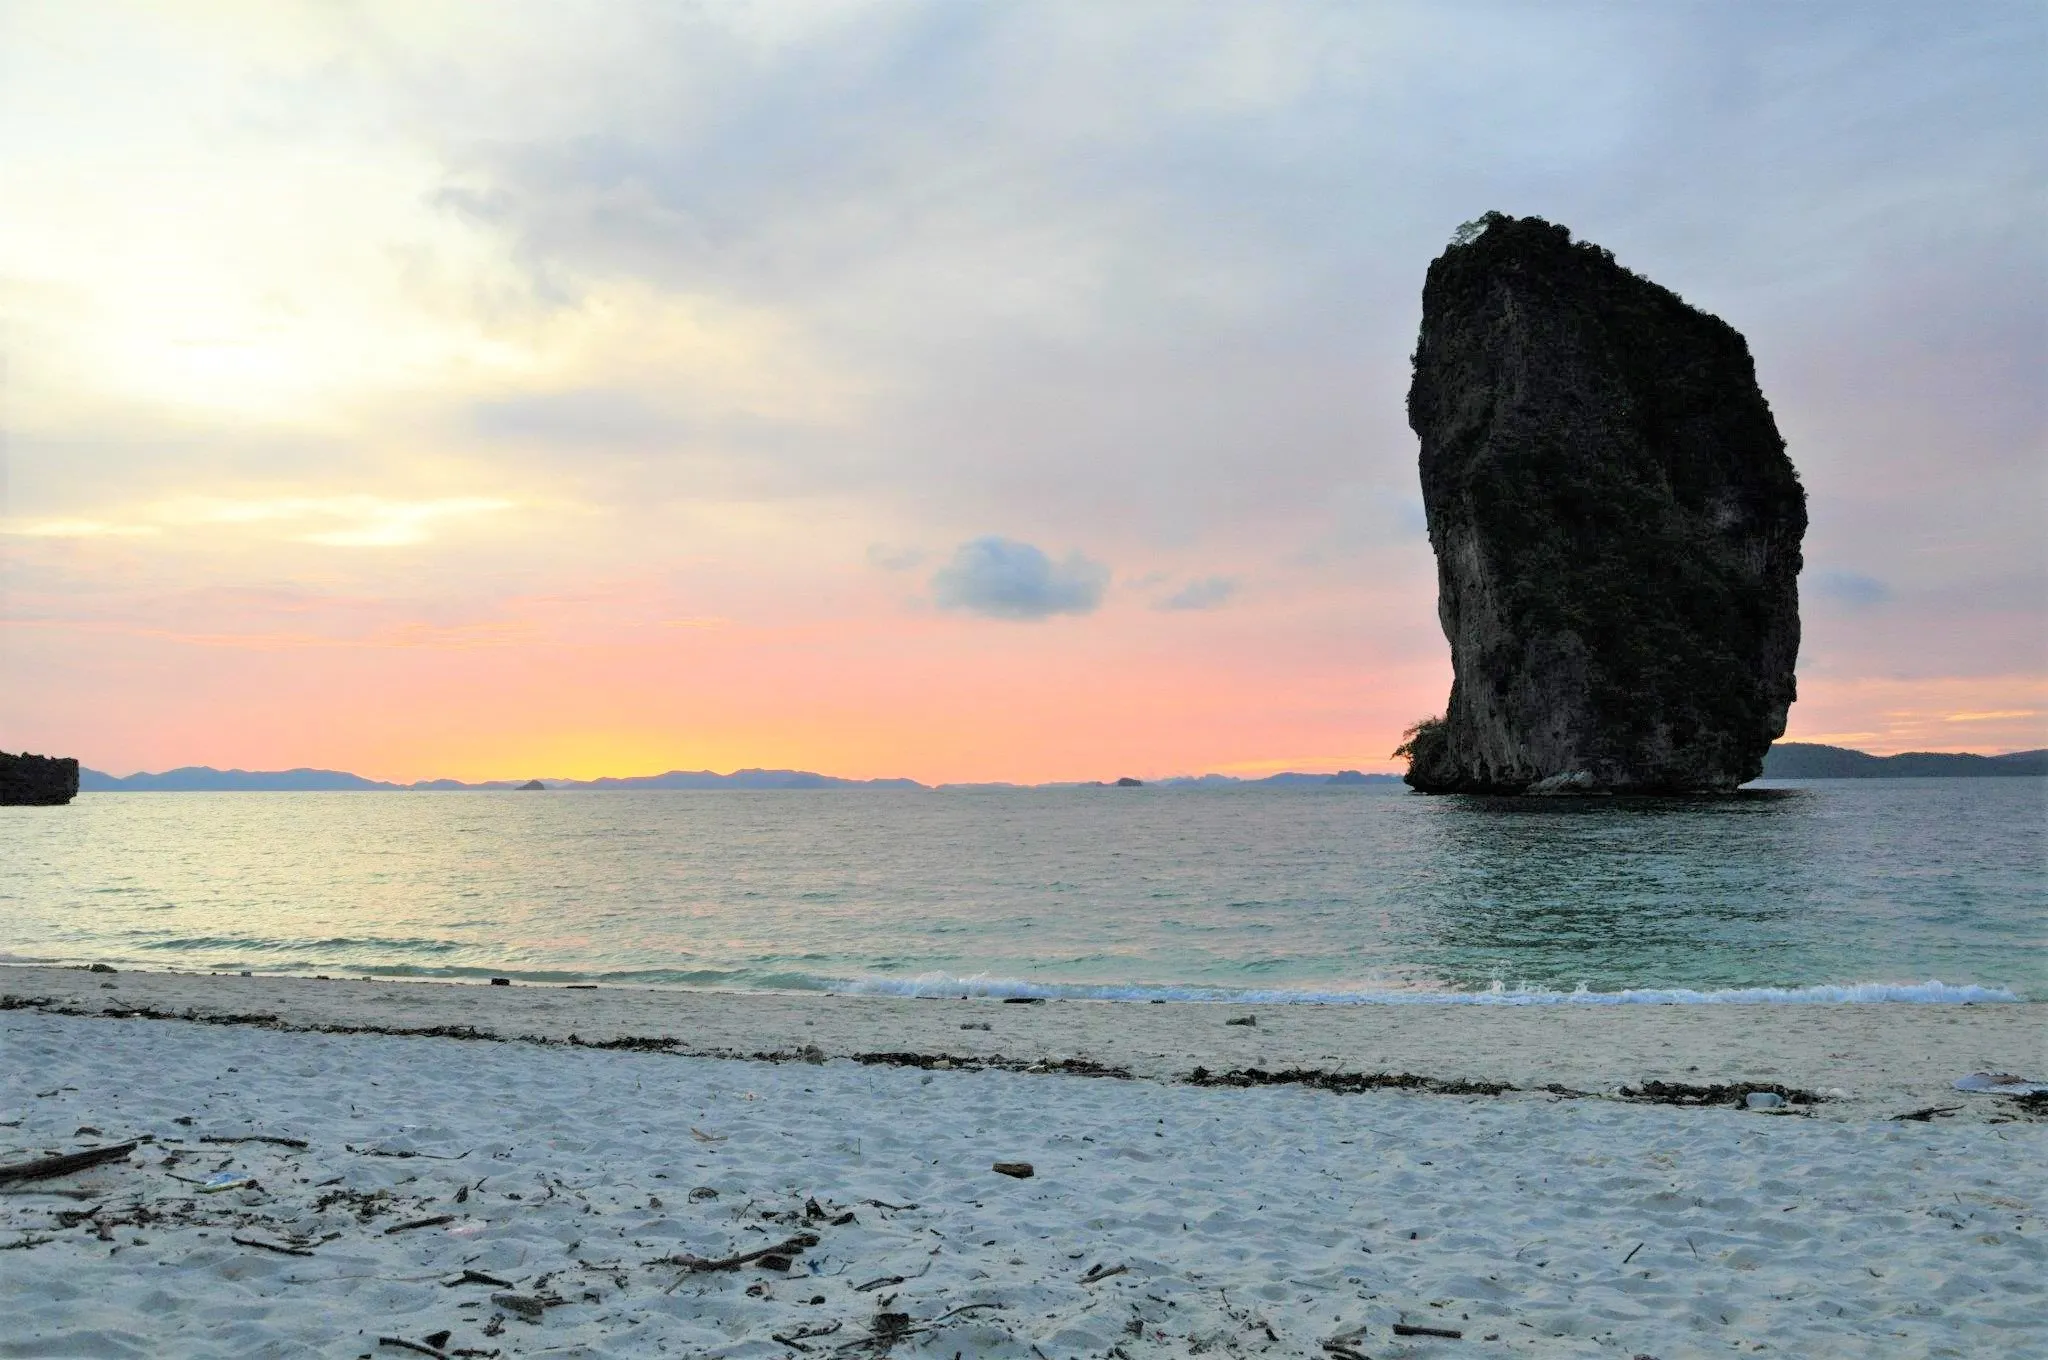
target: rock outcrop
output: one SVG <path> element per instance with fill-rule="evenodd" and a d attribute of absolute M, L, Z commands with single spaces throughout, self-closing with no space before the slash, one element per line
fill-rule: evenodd
<path fill-rule="evenodd" d="M 60 805 L 69 803 L 79 791 L 79 764 L 76 759 L 48 757 L 24 753 L 17 755 L 0 752 L 0 805 Z"/>
<path fill-rule="evenodd" d="M 1466 228 L 1428 271 L 1408 410 L 1420 443 L 1421 487 L 1438 568 L 1440 621 L 1452 648 L 1454 679 L 1446 714 L 1410 733 L 1408 784 L 1429 792 L 1675 792 L 1730 789 L 1755 777 L 1794 700 L 1805 498 L 1739 332 L 1546 221 L 1491 214 Z"/>

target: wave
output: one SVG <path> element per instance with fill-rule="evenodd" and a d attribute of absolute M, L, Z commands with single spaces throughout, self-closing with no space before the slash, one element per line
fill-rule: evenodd
<path fill-rule="evenodd" d="M 1483 991 L 1462 992 L 1421 989 L 1341 990 L 1257 989 L 1130 984 L 1055 984 L 980 976 L 963 978 L 930 973 L 916 978 L 865 977 L 826 985 L 826 990 L 856 995 L 1009 997 L 1082 1000 L 1211 1002 L 1237 1004 L 1382 1005 L 1476 1005 L 1480 1006 L 1918 1003 L 1922 1004 L 2015 1003 L 2023 999 L 2009 988 L 1974 984 L 1865 982 L 1794 987 L 1750 987 L 1703 990 L 1684 988 L 1635 988 L 1599 993 L 1583 987 L 1568 991 L 1494 985 Z"/>
<path fill-rule="evenodd" d="M 1421 983 L 1382 983 L 1346 988 L 1274 988 L 1132 983 L 1114 984 L 1064 983 L 932 972 L 911 977 L 875 975 L 847 978 L 794 970 L 704 967 L 623 969 L 534 968 L 508 962 L 495 965 L 322 960 L 313 953 L 322 947 L 374 941 L 339 940 L 264 942 L 226 939 L 181 942 L 244 946 L 256 957 L 205 960 L 198 966 L 222 970 L 246 968 L 269 975 L 307 975 L 326 970 L 359 977 L 471 983 L 499 975 L 534 985 L 591 984 L 610 986 L 944 998 L 959 997 L 1266 1005 L 1540 1006 L 1849 1004 L 1854 1003 L 1957 1004 L 2022 1003 L 2030 999 L 2003 985 L 1881 982 L 1719 988 L 1649 987 L 1600 992 L 1582 985 L 1570 991 L 1495 982 L 1484 990 L 1456 991 Z M 0 965 L 78 965 L 93 959 L 0 953 Z M 400 941 L 417 952 L 436 953 L 456 947 L 447 941 Z M 111 953 L 104 958 L 127 966 L 139 960 Z M 292 949 L 306 951 L 295 958 L 275 956 Z"/>

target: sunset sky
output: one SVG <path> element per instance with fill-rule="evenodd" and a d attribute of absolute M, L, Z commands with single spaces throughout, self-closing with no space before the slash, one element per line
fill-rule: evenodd
<path fill-rule="evenodd" d="M 2048 746 L 2048 9 L 2039 4 L 923 3 L 0 3 L 0 471 L 0 749 L 67 753 L 115 774 L 187 764 L 338 767 L 381 778 L 583 776 L 753 765 L 941 781 L 1391 768 L 1401 728 L 1442 708 L 1450 678 L 1404 405 L 1424 271 L 1460 222 L 1490 209 L 1550 217 L 1742 330 L 1811 501 L 1795 738 L 1887 751 Z"/>

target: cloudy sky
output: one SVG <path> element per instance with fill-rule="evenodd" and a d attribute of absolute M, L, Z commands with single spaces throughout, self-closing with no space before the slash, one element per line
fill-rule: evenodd
<path fill-rule="evenodd" d="M 1450 680 L 1403 405 L 1424 269 L 1460 222 L 1489 209 L 1550 217 L 1743 330 L 1812 502 L 1795 737 L 1870 748 L 1996 750 L 2047 744 L 2048 428 L 2048 10 L 2030 0 L 1968 4 L 928 3 L 116 4 L 0 0 L 0 306 L 6 479 L 0 539 L 0 747 L 73 753 L 101 769 L 322 764 L 390 778 L 616 774 L 757 764 L 943 781 L 1381 768 L 1405 724 L 1440 709 Z"/>

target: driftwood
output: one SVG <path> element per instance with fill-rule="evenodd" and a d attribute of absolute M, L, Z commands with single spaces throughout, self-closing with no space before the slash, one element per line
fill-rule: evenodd
<path fill-rule="evenodd" d="M 441 1349 L 401 1338 L 381 1335 L 378 1339 L 378 1346 L 402 1349 L 437 1358 L 437 1360 L 449 1360 L 448 1353 Z"/>
<path fill-rule="evenodd" d="M 779 1268 L 787 1269 L 791 1259 L 809 1247 L 816 1246 L 821 1239 L 815 1233 L 800 1233 L 774 1245 L 717 1259 L 707 1259 L 691 1257 L 671 1258 L 665 1263 L 680 1265 L 684 1272 L 663 1292 L 673 1292 L 690 1274 L 733 1269 L 771 1257 L 784 1258 L 784 1265 Z"/>
<path fill-rule="evenodd" d="M 1935 1117 L 1943 1117 L 1962 1110 L 1962 1106 L 1939 1107 L 1934 1105 L 1891 1117 L 1894 1121 L 1932 1122 Z"/>
<path fill-rule="evenodd" d="M 305 1140 L 294 1138 L 262 1135 L 216 1136 L 203 1136 L 197 1141 L 210 1144 L 228 1144 L 259 1143 L 270 1144 L 298 1150 L 306 1150 L 310 1144 Z"/>
<path fill-rule="evenodd" d="M 1395 1323 L 1391 1328 L 1396 1336 L 1417 1336 L 1450 1339 L 1462 1339 L 1463 1331 L 1434 1327 Z"/>
<path fill-rule="evenodd" d="M 390 1226 L 383 1230 L 384 1235 L 391 1235 L 407 1231 L 437 1226 L 455 1221 L 453 1214 L 442 1214 Z"/>
<path fill-rule="evenodd" d="M 311 1257 L 316 1254 L 311 1250 L 239 1235 L 233 1235 L 230 1240 L 237 1244 L 266 1250 L 280 1254 L 302 1257 Z"/>
<path fill-rule="evenodd" d="M 803 1343 L 807 1339 L 830 1335 L 839 1331 L 844 1323 L 837 1321 L 822 1327 L 801 1326 L 791 1333 L 771 1333 L 771 1339 L 796 1352 L 809 1353 L 817 1348 Z"/>
<path fill-rule="evenodd" d="M 513 1281 L 504 1280 L 486 1273 L 465 1268 L 458 1277 L 444 1282 L 445 1287 L 457 1287 L 470 1284 L 479 1284 L 508 1290 L 514 1288 Z"/>
<path fill-rule="evenodd" d="M 28 1195 L 58 1197 L 84 1201 L 100 1198 L 107 1192 L 69 1188 L 18 1188 L 0 1188 L 0 1196 L 19 1196 Z"/>
<path fill-rule="evenodd" d="M 124 1159 L 138 1147 L 137 1141 L 129 1142 L 50 1157 L 0 1168 L 0 1183 L 41 1179 L 59 1176 L 108 1162 Z"/>
<path fill-rule="evenodd" d="M 906 1282 L 906 1277 L 899 1275 L 886 1275 L 854 1286 L 854 1292 L 871 1292 L 878 1289 L 898 1285 Z"/>
<path fill-rule="evenodd" d="M 908 1313 L 884 1311 L 878 1313 L 872 1321 L 870 1335 L 856 1338 L 835 1348 L 834 1354 L 844 1355 L 861 1350 L 868 1350 L 879 1356 L 888 1354 L 893 1347 L 915 1336 L 936 1331 L 939 1325 L 956 1316 L 980 1310 L 1001 1310 L 1008 1305 L 992 1302 L 965 1304 L 929 1319 L 913 1319 Z"/>

